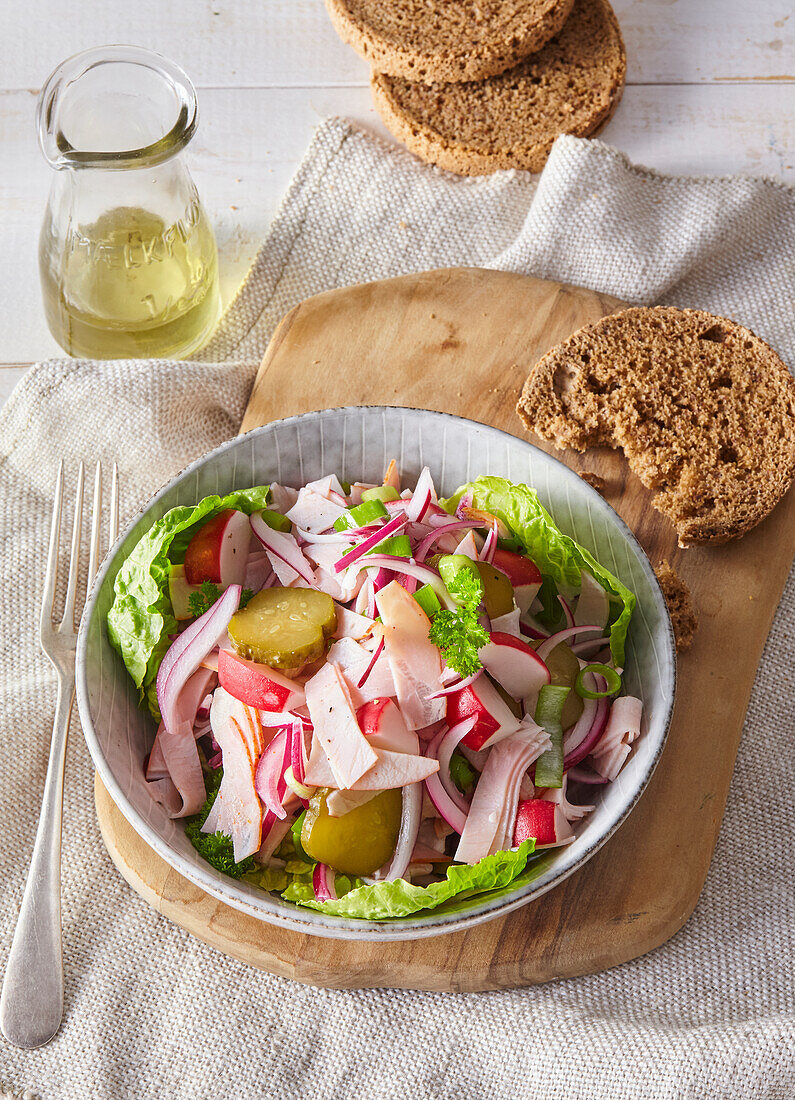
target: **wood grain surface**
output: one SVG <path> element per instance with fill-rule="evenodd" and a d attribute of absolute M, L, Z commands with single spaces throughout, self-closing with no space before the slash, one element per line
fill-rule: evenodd
<path fill-rule="evenodd" d="M 561 456 L 574 470 L 598 472 L 606 481 L 605 496 L 635 532 L 654 564 L 666 556 L 690 586 L 701 621 L 691 650 L 680 659 L 677 703 L 666 749 L 648 789 L 623 827 L 581 870 L 548 894 L 516 912 L 468 931 L 409 943 L 343 943 L 276 929 L 216 902 L 171 870 L 132 831 L 100 787 L 97 806 L 105 843 L 126 879 L 160 911 L 207 942 L 255 966 L 312 984 L 349 987 L 392 986 L 445 990 L 475 990 L 523 985 L 600 970 L 639 956 L 668 940 L 688 918 L 697 902 L 717 837 L 756 666 L 792 560 L 795 539 L 795 495 L 791 492 L 769 518 L 742 540 L 722 547 L 677 550 L 674 529 L 651 507 L 649 495 L 615 451 Z M 242 431 L 290 414 L 345 404 L 390 404 L 425 407 L 469 417 L 524 436 L 514 405 L 527 372 L 543 353 L 578 327 L 620 308 L 621 303 L 593 292 L 500 272 L 455 268 L 335 291 L 307 300 L 288 314 L 277 329 L 257 376 Z"/>

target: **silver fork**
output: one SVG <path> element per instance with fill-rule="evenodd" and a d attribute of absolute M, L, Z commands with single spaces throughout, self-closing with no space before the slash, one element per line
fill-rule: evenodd
<path fill-rule="evenodd" d="M 82 516 L 85 470 L 82 462 L 79 468 L 66 597 L 62 618 L 59 624 L 52 622 L 56 589 L 63 494 L 64 462 L 59 463 L 40 622 L 40 645 L 58 673 L 57 699 L 46 779 L 34 848 L 0 998 L 0 1028 L 7 1039 L 16 1046 L 30 1049 L 45 1045 L 57 1032 L 63 1015 L 63 983 L 60 881 L 64 764 L 69 724 L 74 699 L 76 634 L 75 615 L 82 530 Z M 99 563 L 102 480 L 101 466 L 98 462 L 95 475 L 88 575 L 89 588 Z M 115 541 L 118 528 L 118 473 L 114 463 L 111 489 L 109 546 Z"/>

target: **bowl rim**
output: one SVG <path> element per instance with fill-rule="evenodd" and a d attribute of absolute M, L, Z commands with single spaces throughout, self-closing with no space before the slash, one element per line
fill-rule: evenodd
<path fill-rule="evenodd" d="M 542 896 L 579 870 L 622 826 L 646 789 L 659 762 L 667 740 L 675 704 L 677 683 L 677 657 L 673 627 L 665 598 L 650 561 L 636 536 L 607 500 L 562 461 L 512 433 L 474 419 L 423 408 L 377 404 L 342 406 L 281 417 L 230 439 L 195 459 L 152 494 L 130 519 L 108 550 L 88 592 L 78 632 L 75 689 L 83 734 L 98 775 L 117 808 L 140 837 L 175 871 L 221 902 L 268 924 L 321 938 L 378 942 L 407 941 L 465 930 L 506 915 Z M 296 917 L 286 915 L 270 893 L 262 890 L 251 896 L 239 891 L 238 881 L 222 875 L 209 865 L 183 864 L 182 858 L 135 809 L 118 783 L 103 750 L 91 716 L 86 668 L 90 623 L 96 611 L 97 598 L 122 546 L 133 528 L 176 484 L 224 453 L 284 425 L 361 413 L 365 410 L 385 415 L 413 413 L 477 427 L 528 449 L 559 467 L 563 478 L 576 478 L 580 487 L 629 544 L 648 581 L 667 627 L 663 640 L 667 643 L 670 672 L 670 692 L 657 746 L 637 789 L 610 826 L 587 846 L 570 866 L 555 873 L 554 864 L 512 896 L 510 886 L 469 914 L 441 914 L 429 909 L 426 924 L 404 918 L 376 921 L 336 917 L 294 905 Z"/>

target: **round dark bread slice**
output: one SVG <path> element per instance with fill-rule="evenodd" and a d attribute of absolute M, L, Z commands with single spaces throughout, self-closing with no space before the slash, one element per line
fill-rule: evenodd
<path fill-rule="evenodd" d="M 526 427 L 559 448 L 583 449 L 600 444 L 623 450 L 631 468 L 646 486 L 655 491 L 654 505 L 676 525 L 680 546 L 726 541 L 740 536 L 760 522 L 786 492 L 795 477 L 795 381 L 775 351 L 745 327 L 702 311 L 657 307 L 626 309 L 583 328 L 546 354 L 536 365 L 525 383 L 517 410 Z"/>
<path fill-rule="evenodd" d="M 518 168 L 536 172 L 543 168 L 555 139 L 562 133 L 588 137 L 606 123 L 620 100 L 626 72 L 626 55 L 618 24 L 608 0 L 576 0 L 573 11 L 560 33 L 535 54 L 501 75 L 477 82 L 421 84 L 375 72 L 370 80 L 375 103 L 385 126 L 417 156 L 440 167 L 464 175 L 480 175 L 500 169 Z"/>
<path fill-rule="evenodd" d="M 326 0 L 327 9 L 337 33 L 378 71 L 420 82 L 477 80 L 503 72 L 539 49 L 563 27 L 575 0 L 388 0 Z"/>

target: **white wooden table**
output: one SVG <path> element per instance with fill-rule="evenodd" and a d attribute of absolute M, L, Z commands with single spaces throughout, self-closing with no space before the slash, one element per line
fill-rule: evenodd
<path fill-rule="evenodd" d="M 367 66 L 337 38 L 326 17 L 322 0 L 85 0 L 65 6 L 61 0 L 0 1 L 0 404 L 30 362 L 62 353 L 47 331 L 40 303 L 36 253 L 39 226 L 49 187 L 49 171 L 38 150 L 34 121 L 37 90 L 52 68 L 68 55 L 94 45 L 124 41 L 152 48 L 181 63 L 198 86 L 201 118 L 199 131 L 190 148 L 193 173 L 215 226 L 221 254 L 223 290 L 227 300 L 247 270 L 318 121 L 333 114 L 351 117 L 385 134 L 371 104 Z M 618 112 L 601 136 L 637 161 L 668 172 L 696 174 L 753 173 L 795 182 L 795 7 L 788 0 L 612 0 L 626 40 L 629 62 L 628 85 Z"/>

